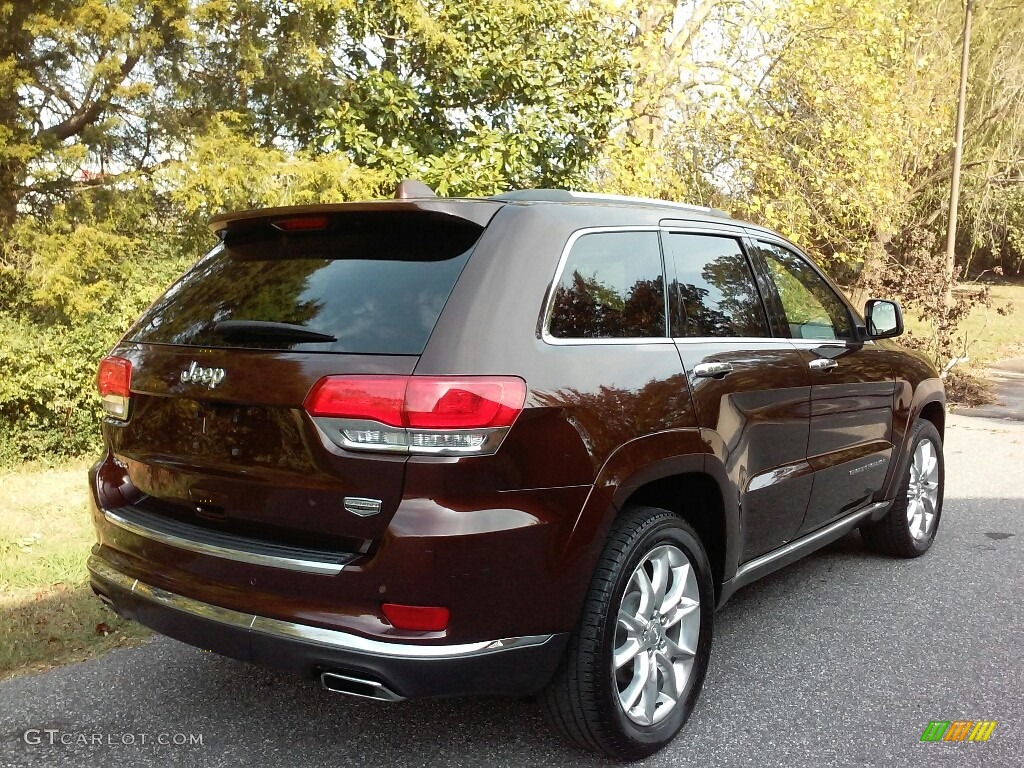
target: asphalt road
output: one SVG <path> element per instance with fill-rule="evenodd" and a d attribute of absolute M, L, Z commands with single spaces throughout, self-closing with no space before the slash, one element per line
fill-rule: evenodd
<path fill-rule="evenodd" d="M 1024 423 L 954 414 L 947 429 L 947 498 L 939 536 L 930 554 L 915 561 L 894 561 L 866 553 L 856 533 L 739 593 L 717 617 L 711 667 L 702 698 L 680 738 L 644 766 L 788 766 L 1024 766 Z M 607 763 L 565 745 L 549 732 L 530 701 L 492 699 L 425 701 L 386 705 L 333 695 L 311 683 L 254 668 L 159 637 L 139 648 L 119 650 L 97 660 L 0 684 L 0 764 L 23 766 L 93 765 L 114 766 L 385 766 L 589 766 Z M 930 720 L 998 720 L 988 743 L 923 743 L 918 739 Z"/>

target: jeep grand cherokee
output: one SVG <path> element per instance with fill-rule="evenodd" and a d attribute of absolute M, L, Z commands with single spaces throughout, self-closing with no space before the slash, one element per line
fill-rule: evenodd
<path fill-rule="evenodd" d="M 99 366 L 98 386 L 105 412 L 103 457 L 89 472 L 98 542 L 89 560 L 92 588 L 117 611 L 171 637 L 229 656 L 317 677 L 330 690 L 387 701 L 423 696 L 538 693 L 553 725 L 576 744 L 617 758 L 642 758 L 669 743 L 693 710 L 709 661 L 714 613 L 738 588 L 858 528 L 869 547 L 901 558 L 922 555 L 935 537 L 942 506 L 944 390 L 931 363 L 887 340 L 902 333 L 901 309 L 891 301 L 869 300 L 863 318 L 802 251 L 772 231 L 694 206 L 551 190 L 520 191 L 481 199 L 438 199 L 421 185 L 402 183 L 395 200 L 259 210 L 215 217 L 217 245 L 150 307 Z"/>

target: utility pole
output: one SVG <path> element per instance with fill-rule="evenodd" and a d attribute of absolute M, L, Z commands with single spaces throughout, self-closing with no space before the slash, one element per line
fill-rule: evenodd
<path fill-rule="evenodd" d="M 957 111 L 948 222 L 946 253 L 945 276 L 947 280 L 947 287 L 944 304 L 947 312 L 951 309 L 953 303 L 952 290 L 956 267 L 955 262 L 955 248 L 957 229 L 957 217 L 960 183 L 964 125 L 969 64 L 972 15 L 974 0 L 966 0 L 959 95 Z"/>

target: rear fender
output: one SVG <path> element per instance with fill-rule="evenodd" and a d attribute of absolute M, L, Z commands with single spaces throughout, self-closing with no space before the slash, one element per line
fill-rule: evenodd
<path fill-rule="evenodd" d="M 636 491 L 649 483 L 682 474 L 701 474 L 710 476 L 722 493 L 725 519 L 724 524 L 726 538 L 724 552 L 723 579 L 729 579 L 735 574 L 739 552 L 738 501 L 735 494 L 722 491 L 730 486 L 724 465 L 702 438 L 699 429 L 681 429 L 667 431 L 634 439 L 622 445 L 611 454 L 599 472 L 593 489 L 568 536 L 563 553 L 566 559 L 579 558 L 580 565 L 591 575 L 603 548 L 614 519 Z"/>

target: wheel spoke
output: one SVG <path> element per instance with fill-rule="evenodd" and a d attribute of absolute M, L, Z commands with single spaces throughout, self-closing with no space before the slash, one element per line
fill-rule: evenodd
<path fill-rule="evenodd" d="M 642 648 L 643 623 L 624 609 L 620 609 L 618 616 L 618 624 L 624 628 L 626 632 L 625 641 L 613 651 L 614 667 L 616 671 L 634 659 L 637 654 Z"/>
<path fill-rule="evenodd" d="M 640 606 L 638 612 L 638 616 L 648 620 L 651 618 L 656 608 L 655 590 L 642 564 L 634 573 L 634 579 L 640 590 Z"/>
<path fill-rule="evenodd" d="M 632 615 L 624 609 L 620 609 L 618 615 L 618 622 L 625 627 L 629 636 L 638 638 L 642 635 L 644 628 L 643 622 L 638 618 Z"/>
<path fill-rule="evenodd" d="M 681 691 L 681 687 L 673 661 L 664 653 L 660 652 L 655 654 L 656 666 L 661 670 L 664 680 L 664 684 L 661 690 L 661 694 L 669 699 L 672 704 L 674 704 Z"/>
<path fill-rule="evenodd" d="M 667 616 L 671 615 L 684 597 L 690 575 L 690 567 L 688 562 L 680 566 L 671 567 L 671 587 L 667 593 L 661 605 L 660 611 L 663 616 Z"/>
<path fill-rule="evenodd" d="M 937 459 L 935 455 L 930 455 L 927 460 L 922 470 L 921 474 L 923 479 L 930 479 L 937 469 Z"/>
<path fill-rule="evenodd" d="M 661 552 L 655 557 L 651 559 L 653 571 L 652 585 L 654 589 L 654 611 L 660 611 L 664 603 L 670 574 L 670 566 L 666 552 Z"/>
<path fill-rule="evenodd" d="M 695 643 L 688 642 L 689 639 L 681 634 L 679 643 L 678 643 L 666 637 L 666 655 L 672 661 L 692 659 L 696 653 Z"/>
<path fill-rule="evenodd" d="M 614 668 L 616 671 L 632 661 L 642 649 L 642 645 L 638 639 L 633 637 L 629 637 L 624 644 L 615 650 L 613 654 L 614 660 Z"/>
<path fill-rule="evenodd" d="M 644 653 L 636 656 L 633 673 L 633 677 L 626 689 L 619 693 L 620 702 L 625 712 L 629 713 L 640 699 L 649 676 L 650 660 L 648 655 Z"/>
<path fill-rule="evenodd" d="M 699 603 L 695 600 L 688 598 L 681 598 L 675 609 L 668 615 L 664 618 L 663 626 L 667 629 L 675 625 L 686 616 L 699 609 Z"/>
<path fill-rule="evenodd" d="M 653 723 L 656 708 L 659 696 L 658 683 L 658 670 L 657 665 L 653 663 L 648 663 L 648 672 L 643 691 L 643 702 L 644 715 L 648 723 Z"/>
<path fill-rule="evenodd" d="M 925 446 L 922 467 L 922 474 L 926 476 L 930 474 L 937 466 L 937 457 L 935 447 L 930 440 L 926 440 L 923 444 Z"/>
<path fill-rule="evenodd" d="M 923 502 L 919 502 L 918 506 L 919 512 L 916 518 L 917 526 L 916 538 L 921 538 L 926 535 L 928 528 L 928 517 L 926 508 Z"/>
<path fill-rule="evenodd" d="M 931 498 L 926 496 L 921 498 L 922 514 L 922 527 L 921 525 L 922 534 L 926 534 L 930 530 L 932 522 L 935 516 L 935 505 Z"/>
<path fill-rule="evenodd" d="M 917 515 L 918 507 L 918 500 L 912 497 L 908 499 L 907 510 L 907 518 L 908 524 L 913 525 L 914 520 Z"/>

